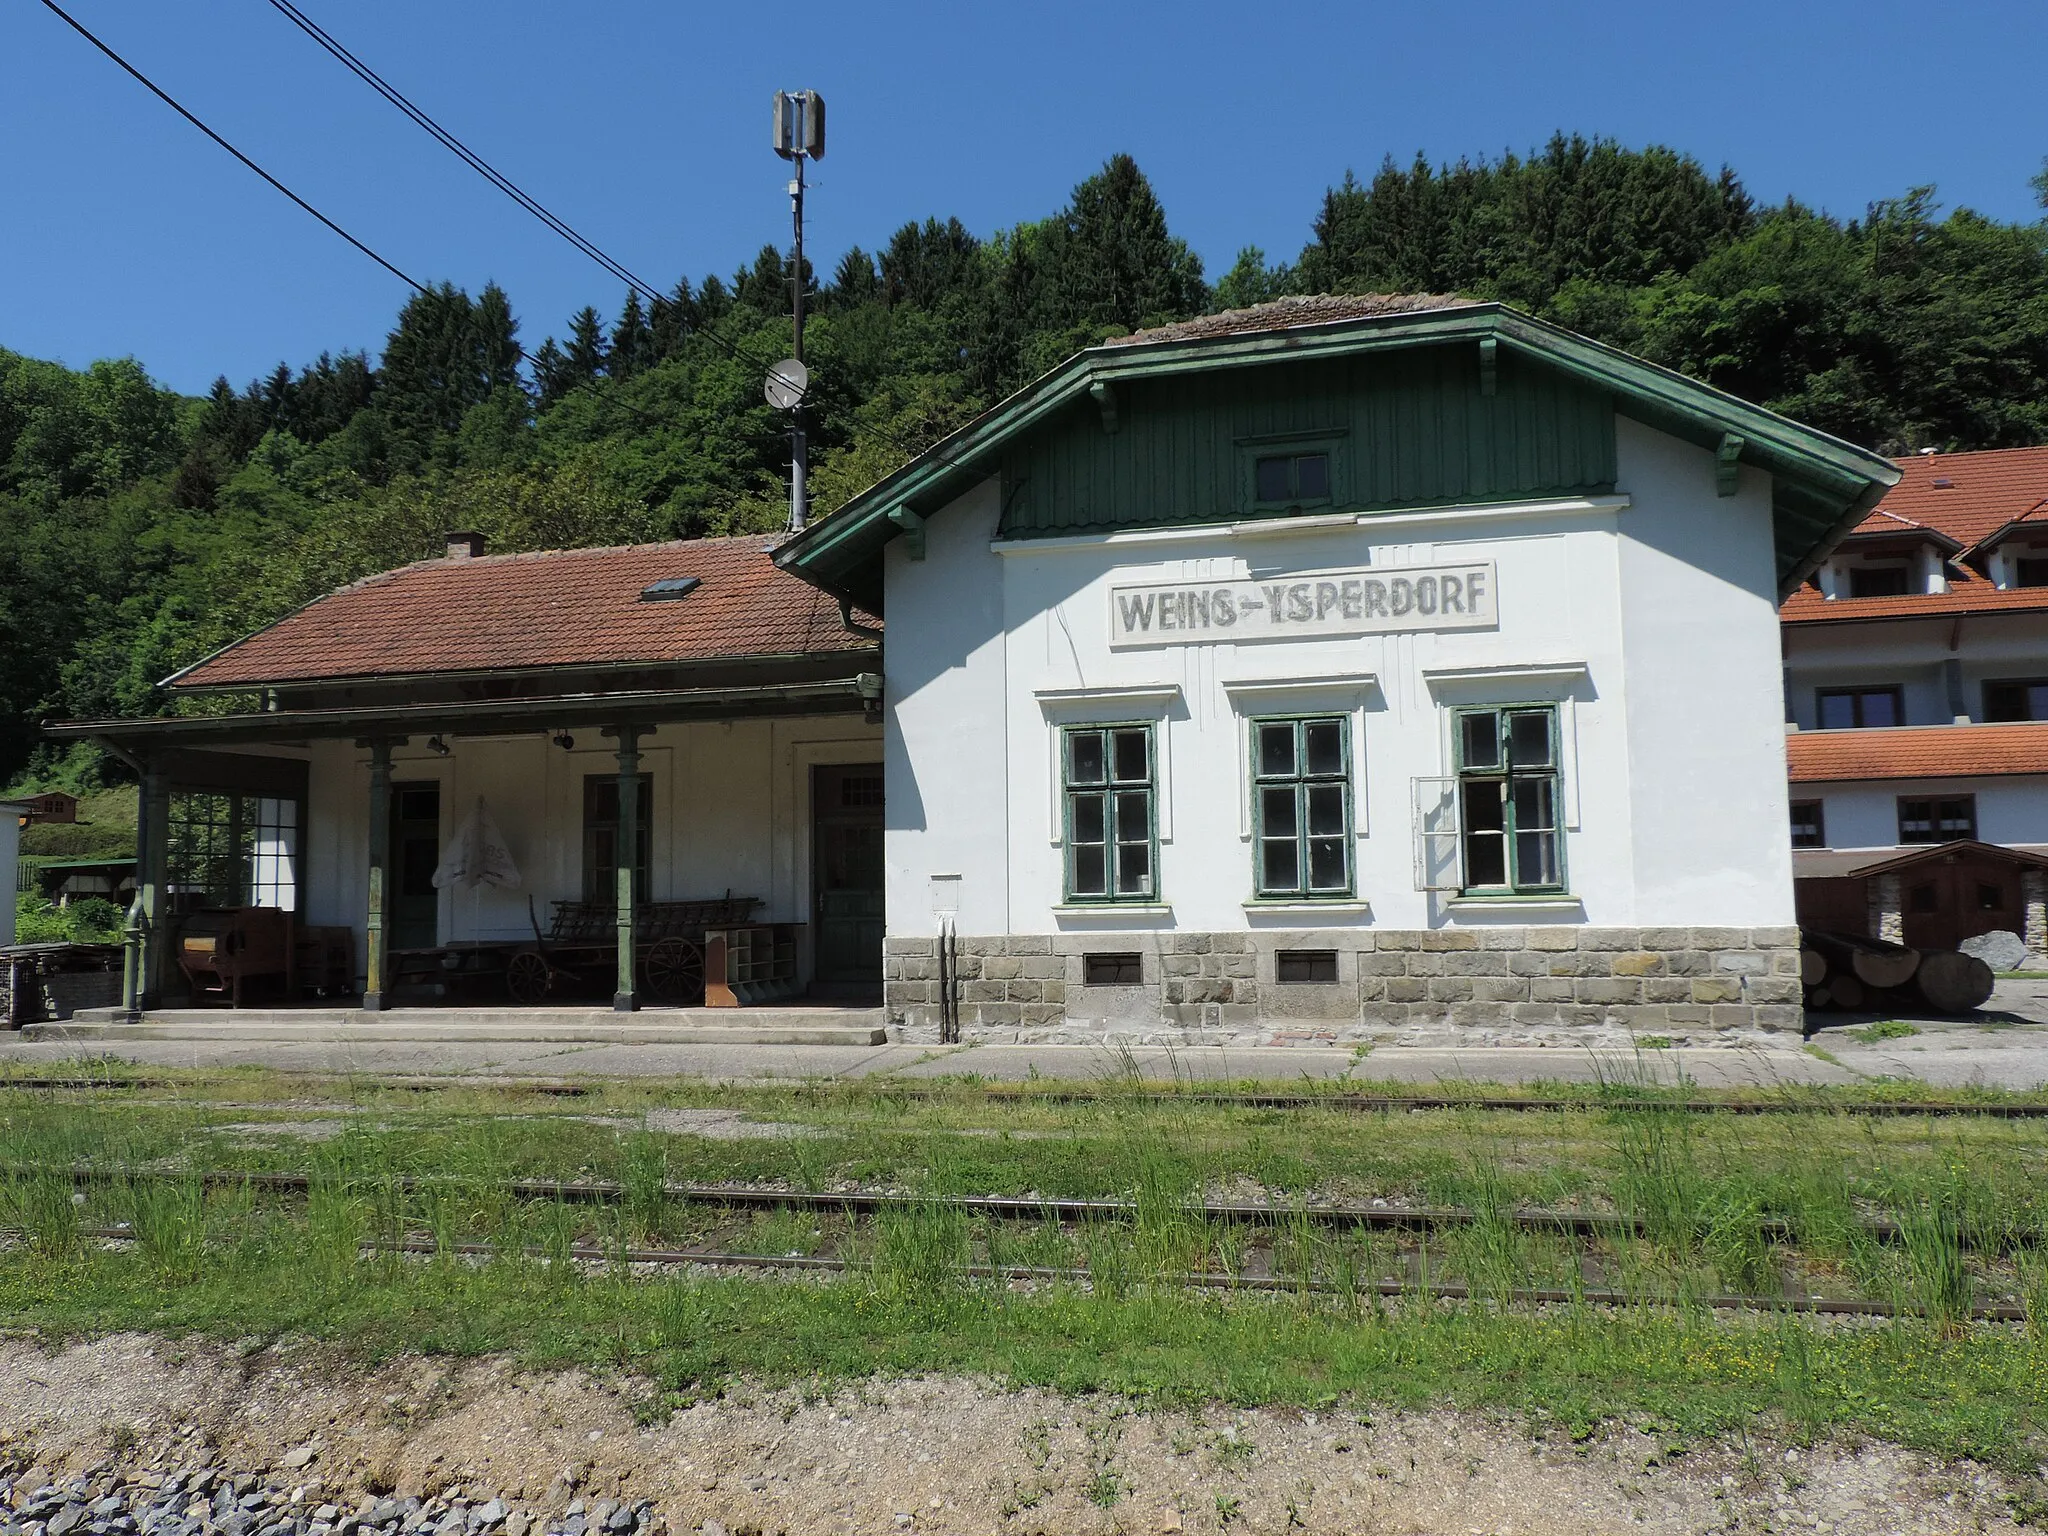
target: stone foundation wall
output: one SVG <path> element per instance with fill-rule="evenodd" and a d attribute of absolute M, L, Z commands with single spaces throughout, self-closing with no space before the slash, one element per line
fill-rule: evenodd
<path fill-rule="evenodd" d="M 1575 926 L 1503 926 L 1423 931 L 1356 930 L 959 936 L 959 1014 L 963 1039 L 992 1041 L 1333 1042 L 1446 1037 L 1478 1043 L 1655 1034 L 1688 1039 L 1801 1028 L 1797 928 L 1598 928 Z M 937 1040 L 940 1015 L 935 937 L 891 936 L 884 946 L 885 1001 L 891 1032 L 907 1040 Z M 1334 951 L 1336 982 L 1283 984 L 1276 979 L 1276 956 L 1283 950 Z M 1143 981 L 1135 985 L 1094 985 L 1084 979 L 1090 953 L 1138 953 Z"/>

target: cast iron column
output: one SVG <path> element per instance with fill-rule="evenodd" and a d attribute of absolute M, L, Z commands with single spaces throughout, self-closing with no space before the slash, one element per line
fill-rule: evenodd
<path fill-rule="evenodd" d="M 391 823 L 392 744 L 388 739 L 368 742 L 371 751 L 369 798 L 368 898 L 366 924 L 366 983 L 362 1006 L 366 1011 L 380 1011 L 385 1005 L 387 942 L 385 923 L 387 909 Z"/>
<path fill-rule="evenodd" d="M 613 1006 L 615 1012 L 628 1013 L 636 1010 L 634 923 L 636 903 L 635 876 L 639 830 L 638 798 L 640 726 L 617 727 L 618 803 L 616 863 L 617 980 Z"/>
<path fill-rule="evenodd" d="M 140 792 L 138 839 L 138 902 L 142 909 L 140 1009 L 160 1007 L 168 955 L 168 832 L 170 787 L 168 776 L 158 767 L 146 765 Z"/>

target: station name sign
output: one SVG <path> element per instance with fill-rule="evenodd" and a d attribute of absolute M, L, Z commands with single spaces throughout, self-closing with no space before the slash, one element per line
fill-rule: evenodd
<path fill-rule="evenodd" d="M 1111 647 L 1126 647 L 1331 637 L 1494 627 L 1498 622 L 1494 563 L 1478 563 L 1329 572 L 1295 579 L 1162 583 L 1111 588 Z"/>

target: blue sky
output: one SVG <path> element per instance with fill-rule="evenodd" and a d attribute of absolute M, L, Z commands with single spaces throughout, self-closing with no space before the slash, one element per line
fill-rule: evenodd
<path fill-rule="evenodd" d="M 1348 5 L 1165 3 L 706 5 L 544 0 L 303 0 L 301 7 L 474 148 L 646 280 L 731 272 L 788 230 L 783 168 L 767 147 L 770 92 L 810 85 L 828 97 L 832 138 L 810 202 L 810 250 L 825 270 L 849 244 L 877 245 L 906 218 L 955 213 L 979 233 L 1051 210 L 1113 151 L 1133 152 L 1213 278 L 1246 242 L 1292 257 L 1305 240 L 1322 191 L 1351 167 L 1368 174 L 1384 156 L 1450 158 L 1537 146 L 1555 129 L 1666 143 L 1737 171 L 1761 200 L 1793 194 L 1845 215 L 1917 183 L 1938 182 L 1943 200 L 2013 220 L 2037 215 L 2027 181 L 2048 150 L 2039 74 L 2048 53 L 2048 7 L 2035 0 L 1962 0 L 1945 8 L 1883 0 Z M 8 0 L 0 25 L 0 346 L 73 363 L 131 353 L 172 386 L 197 393 L 222 371 L 237 381 L 329 349 L 378 348 L 405 294 L 400 285 L 237 166 L 32 0 Z M 487 186 L 259 0 L 71 0 L 66 9 L 293 188 L 415 277 L 506 286 L 533 346 L 586 301 L 615 314 L 624 294 L 614 281 Z"/>

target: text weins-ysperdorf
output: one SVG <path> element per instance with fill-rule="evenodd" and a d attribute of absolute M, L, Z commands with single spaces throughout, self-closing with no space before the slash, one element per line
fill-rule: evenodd
<path fill-rule="evenodd" d="M 1326 572 L 1287 578 L 1209 582 L 1163 582 L 1110 588 L 1111 646 L 1127 647 L 1362 635 L 1418 631 L 1490 628 L 1498 624 L 1495 570 L 1493 562 Z"/>

